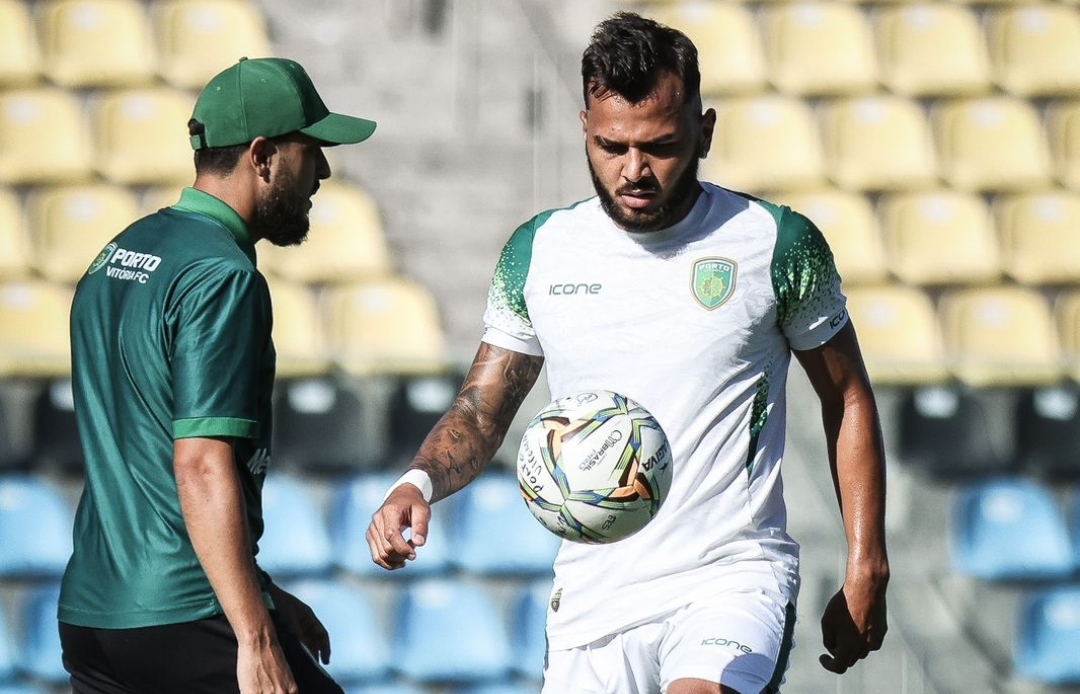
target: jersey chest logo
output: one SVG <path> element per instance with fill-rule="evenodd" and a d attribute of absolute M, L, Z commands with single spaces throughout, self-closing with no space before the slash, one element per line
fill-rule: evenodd
<path fill-rule="evenodd" d="M 706 310 L 714 310 L 723 304 L 731 297 L 735 286 L 738 266 L 736 262 L 725 258 L 717 257 L 707 257 L 696 260 L 693 265 L 691 281 L 691 287 L 694 298 Z"/>

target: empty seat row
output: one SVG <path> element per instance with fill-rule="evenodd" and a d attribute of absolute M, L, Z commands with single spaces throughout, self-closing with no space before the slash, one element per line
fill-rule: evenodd
<path fill-rule="evenodd" d="M 883 87 L 893 93 L 919 97 L 984 93 L 999 89 L 1018 96 L 1035 97 L 1080 93 L 1080 76 L 1073 67 L 1080 61 L 1080 11 L 1074 6 L 1049 2 L 991 8 L 983 19 L 974 8 L 947 2 L 908 2 L 867 8 L 848 2 L 765 3 L 756 12 L 748 2 L 688 1 L 650 5 L 644 10 L 659 21 L 684 30 L 699 47 L 704 94 L 713 95 L 772 90 L 803 96 L 869 93 Z"/>
<path fill-rule="evenodd" d="M 804 99 L 781 94 L 766 94 L 714 100 L 717 118 L 711 149 L 701 168 L 705 178 L 727 187 L 751 192 L 806 189 L 831 184 L 841 188 L 863 191 L 915 190 L 944 185 L 962 191 L 990 192 L 1028 190 L 1058 185 L 1076 189 L 1080 181 L 1080 143 L 1080 100 L 1054 100 L 1043 115 L 1032 101 L 1006 96 L 959 97 L 937 100 L 928 108 L 915 99 L 893 95 L 867 95 L 824 100 L 815 106 Z"/>
<path fill-rule="evenodd" d="M 56 85 L 69 88 L 87 88 L 151 83 L 160 79 L 179 87 L 196 88 L 242 56 L 261 57 L 270 55 L 270 44 L 263 15 L 255 3 L 244 0 L 158 0 L 148 3 L 137 0 L 52 0 L 43 3 L 24 0 L 0 0 L 0 85 L 31 84 L 44 77 Z"/>

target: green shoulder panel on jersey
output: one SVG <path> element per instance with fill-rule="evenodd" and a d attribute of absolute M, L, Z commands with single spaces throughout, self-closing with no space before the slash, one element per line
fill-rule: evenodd
<path fill-rule="evenodd" d="M 536 231 L 558 210 L 548 210 L 540 213 L 516 229 L 504 247 L 496 267 L 492 282 L 492 290 L 497 294 L 497 298 L 503 306 L 522 318 L 528 318 L 528 311 L 524 296 L 524 290 L 531 262 L 533 243 Z"/>

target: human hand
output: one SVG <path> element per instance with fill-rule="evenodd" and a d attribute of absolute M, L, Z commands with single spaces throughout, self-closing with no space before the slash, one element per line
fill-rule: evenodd
<path fill-rule="evenodd" d="M 237 677 L 240 694 L 298 694 L 299 691 L 286 660 L 276 639 L 272 639 L 269 643 L 255 641 L 239 643 L 237 661 Z"/>
<path fill-rule="evenodd" d="M 868 582 L 852 582 L 848 581 L 828 602 L 821 620 L 823 643 L 828 653 L 820 655 L 819 662 L 827 669 L 840 675 L 872 651 L 880 649 L 887 629 L 885 585 L 873 585 Z"/>
<path fill-rule="evenodd" d="M 387 570 L 401 569 L 407 561 L 417 558 L 415 548 L 425 544 L 431 512 L 430 504 L 425 500 L 419 488 L 409 482 L 394 489 L 374 514 L 366 535 L 373 562 Z M 411 529 L 411 538 L 406 540 L 403 533 L 407 529 Z"/>
<path fill-rule="evenodd" d="M 298 598 L 274 584 L 270 584 L 270 591 L 276 610 L 289 628 L 299 636 L 301 642 L 314 657 L 324 664 L 329 664 L 331 651 L 329 634 L 324 626 L 309 606 Z"/>

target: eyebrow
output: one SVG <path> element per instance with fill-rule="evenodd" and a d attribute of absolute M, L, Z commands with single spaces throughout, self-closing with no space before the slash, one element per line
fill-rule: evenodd
<path fill-rule="evenodd" d="M 651 140 L 644 141 L 636 143 L 636 147 L 662 146 L 679 143 L 680 139 L 679 134 L 674 134 L 667 135 Z M 601 135 L 593 135 L 593 142 L 600 146 L 630 146 L 624 141 L 619 141 L 611 140 Z"/>

